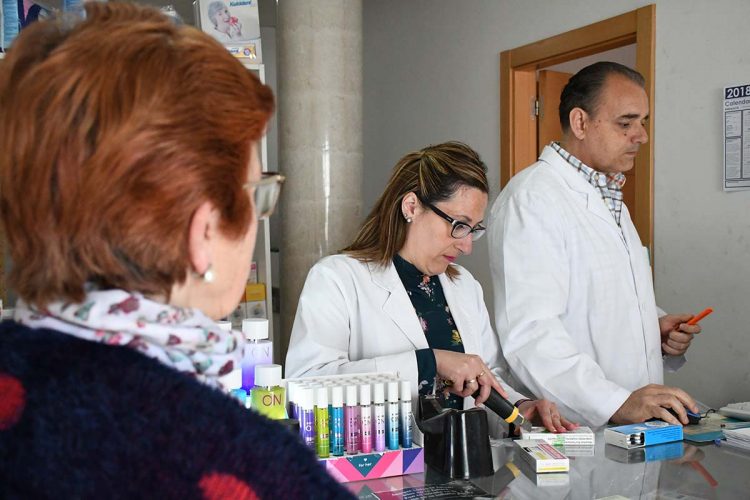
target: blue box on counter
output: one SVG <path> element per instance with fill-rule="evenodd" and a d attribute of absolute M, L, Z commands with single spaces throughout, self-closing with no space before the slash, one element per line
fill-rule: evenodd
<path fill-rule="evenodd" d="M 613 427 L 605 429 L 604 434 L 605 442 L 623 448 L 636 448 L 658 444 L 683 440 L 683 430 L 682 425 L 671 424 L 660 420 L 654 420 L 646 422 Z"/>

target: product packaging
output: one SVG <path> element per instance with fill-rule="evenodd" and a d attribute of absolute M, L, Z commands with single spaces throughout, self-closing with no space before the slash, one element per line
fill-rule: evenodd
<path fill-rule="evenodd" d="M 340 482 L 356 481 L 424 472 L 424 452 L 422 448 L 416 446 L 411 448 L 378 452 L 364 453 L 356 455 L 350 455 L 318 460 L 326 469 L 328 473 Z"/>
<path fill-rule="evenodd" d="M 259 283 L 258 282 L 258 269 L 257 262 L 255 261 L 251 261 L 250 270 L 248 278 L 248 283 L 253 284 Z"/>
<path fill-rule="evenodd" d="M 266 289 L 264 283 L 247 283 L 245 289 L 245 302 L 261 301 L 265 301 L 266 297 Z"/>
<path fill-rule="evenodd" d="M 542 440 L 554 446 L 593 446 L 595 442 L 594 434 L 589 427 L 581 426 L 571 431 L 560 433 L 552 432 L 543 427 L 532 427 L 529 431 L 522 429 L 521 434 L 521 438 L 527 440 Z"/>
<path fill-rule="evenodd" d="M 536 473 L 565 472 L 569 472 L 569 459 L 559 451 L 551 445 L 542 440 L 522 440 L 514 441 L 519 448 L 522 459 L 530 466 L 532 471 Z"/>
<path fill-rule="evenodd" d="M 671 424 L 660 420 L 654 420 L 652 421 L 607 428 L 604 432 L 605 442 L 625 449 L 635 448 L 676 441 L 681 441 L 683 438 L 683 430 L 682 425 Z"/>
<path fill-rule="evenodd" d="M 242 304 L 245 311 L 245 318 L 267 318 L 267 311 L 266 304 L 265 300 L 259 301 L 246 302 Z"/>

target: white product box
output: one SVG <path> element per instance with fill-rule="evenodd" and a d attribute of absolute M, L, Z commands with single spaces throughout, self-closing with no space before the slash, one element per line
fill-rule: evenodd
<path fill-rule="evenodd" d="M 521 438 L 525 440 L 542 440 L 554 446 L 593 446 L 595 443 L 595 436 L 593 432 L 589 427 L 581 426 L 574 430 L 563 433 L 557 433 L 549 431 L 543 427 L 532 427 L 530 431 L 521 430 Z"/>
<path fill-rule="evenodd" d="M 551 445 L 542 440 L 528 440 L 523 439 L 514 441 L 519 448 L 522 459 L 530 465 L 532 470 L 536 473 L 565 472 L 569 472 L 569 459 Z"/>

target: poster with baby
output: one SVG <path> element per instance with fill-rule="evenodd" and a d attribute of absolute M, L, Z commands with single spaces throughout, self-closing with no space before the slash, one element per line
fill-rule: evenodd
<path fill-rule="evenodd" d="M 201 29 L 229 48 L 231 52 L 239 57 L 246 57 L 251 59 L 255 62 L 261 63 L 261 45 L 258 6 L 258 0 L 199 0 L 200 18 Z"/>

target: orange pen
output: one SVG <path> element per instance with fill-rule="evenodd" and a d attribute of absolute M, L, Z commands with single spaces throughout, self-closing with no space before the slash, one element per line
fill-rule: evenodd
<path fill-rule="evenodd" d="M 687 323 L 687 325 L 695 325 L 701 320 L 713 312 L 713 308 L 709 307 L 704 310 L 698 314 L 692 317 Z"/>

